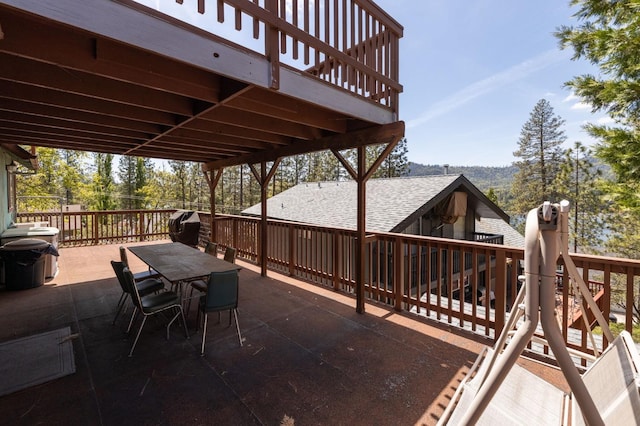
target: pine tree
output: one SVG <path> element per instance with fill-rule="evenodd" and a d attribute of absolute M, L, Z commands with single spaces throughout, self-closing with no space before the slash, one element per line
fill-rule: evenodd
<path fill-rule="evenodd" d="M 175 178 L 174 196 L 179 202 L 178 208 L 187 209 L 187 195 L 188 177 L 187 162 L 181 161 L 170 160 L 169 164 L 174 174 Z"/>
<path fill-rule="evenodd" d="M 131 156 L 121 156 L 119 161 L 118 176 L 120 183 L 119 185 L 121 197 L 120 202 L 120 207 L 125 210 L 130 210 L 134 209 L 135 185 L 135 177 L 136 169 L 135 158 Z"/>
<path fill-rule="evenodd" d="M 374 177 L 378 178 L 389 178 L 405 176 L 407 175 L 409 171 L 407 154 L 408 150 L 406 138 L 402 138 L 388 156 L 383 161 L 378 169 L 374 174 Z M 387 145 L 380 145 L 381 149 L 377 152 L 378 156 Z"/>
<path fill-rule="evenodd" d="M 558 202 L 558 193 L 554 184 L 557 178 L 563 158 L 564 151 L 561 146 L 566 139 L 564 132 L 561 128 L 565 121 L 555 115 L 552 107 L 547 100 L 541 99 L 535 106 L 528 121 L 523 125 L 520 136 L 518 150 L 514 151 L 514 156 L 519 157 L 520 161 L 515 162 L 515 166 L 519 169 L 515 176 L 512 186 L 513 201 L 512 210 L 523 214 L 545 201 Z"/>
<path fill-rule="evenodd" d="M 573 243 L 573 252 L 594 252 L 601 246 L 604 226 L 603 204 L 598 183 L 602 173 L 594 165 L 591 160 L 592 154 L 591 150 L 579 142 L 575 142 L 574 147 L 567 150 L 564 163 L 561 168 L 556 185 L 562 198 L 566 199 L 570 202 L 571 214 L 569 225 L 570 239 Z"/>
<path fill-rule="evenodd" d="M 96 170 L 93 177 L 93 195 L 91 207 L 96 210 L 103 211 L 115 209 L 116 205 L 114 198 L 115 183 L 113 177 L 113 154 L 95 153 L 94 156 L 95 168 Z"/>

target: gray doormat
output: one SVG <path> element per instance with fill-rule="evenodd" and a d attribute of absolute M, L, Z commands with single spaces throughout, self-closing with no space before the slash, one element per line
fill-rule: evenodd
<path fill-rule="evenodd" d="M 56 379 L 76 372 L 72 340 L 69 327 L 5 342 L 0 344 L 0 396 L 8 394 Z"/>

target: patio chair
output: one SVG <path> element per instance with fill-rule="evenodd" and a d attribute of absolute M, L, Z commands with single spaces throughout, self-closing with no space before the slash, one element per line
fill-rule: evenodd
<path fill-rule="evenodd" d="M 214 256 L 217 257 L 217 243 L 216 243 L 209 241 L 208 241 L 205 246 L 204 251 L 206 253 Z"/>
<path fill-rule="evenodd" d="M 191 300 L 194 296 L 193 295 L 194 289 L 204 294 L 207 292 L 207 282 L 202 279 L 197 279 L 189 283 L 191 287 L 186 310 L 187 310 L 187 314 L 189 313 L 191 304 Z M 225 251 L 224 260 L 233 264 L 235 264 L 236 252 L 236 248 L 227 247 Z M 215 244 L 216 247 L 214 252 L 207 251 L 208 245 L 205 249 L 205 252 L 215 255 L 217 252 L 217 244 L 213 243 L 209 243 L 207 244 Z"/>
<path fill-rule="evenodd" d="M 126 302 L 127 295 L 130 295 L 130 291 L 125 279 L 123 271 L 126 266 L 123 261 L 111 261 L 111 264 L 122 290 L 122 293 L 118 302 L 116 313 L 112 323 L 114 326 Z M 138 292 L 142 296 L 144 296 L 164 290 L 164 283 L 162 280 L 155 278 L 150 278 L 135 282 L 135 286 Z"/>
<path fill-rule="evenodd" d="M 231 247 L 227 247 L 225 250 L 224 259 L 226 261 L 235 264 L 236 259 L 237 251 L 235 248 Z"/>
<path fill-rule="evenodd" d="M 143 271 L 135 273 L 133 273 L 134 279 L 137 282 L 145 280 L 151 278 L 159 278 L 160 274 L 156 271 L 149 267 L 147 271 Z M 121 262 L 125 265 L 123 266 L 129 267 L 129 264 L 127 255 L 126 248 L 120 245 L 119 250 Z"/>
<path fill-rule="evenodd" d="M 241 333 L 239 327 L 237 310 L 238 304 L 238 271 L 228 271 L 226 272 L 212 272 L 208 278 L 206 293 L 200 297 L 198 315 L 202 312 L 204 317 L 203 324 L 201 354 L 203 357 L 205 348 L 208 313 L 215 312 L 229 311 L 229 326 L 231 326 L 231 317 L 232 311 L 235 319 L 236 327 L 240 346 L 243 346 Z"/>
<path fill-rule="evenodd" d="M 175 292 L 167 291 L 142 297 L 138 291 L 129 268 L 125 267 L 123 271 L 125 283 L 131 291 L 131 297 L 136 309 L 134 314 L 131 319 L 127 332 L 129 332 L 138 313 L 143 314 L 143 319 L 135 338 L 128 356 L 132 356 L 141 333 L 148 317 L 166 312 L 172 310 L 176 312 L 166 326 L 167 334 L 167 340 L 169 340 L 170 334 L 170 327 L 174 321 L 180 317 L 183 324 L 186 338 L 189 338 L 187 327 L 181 304 L 180 296 Z"/>

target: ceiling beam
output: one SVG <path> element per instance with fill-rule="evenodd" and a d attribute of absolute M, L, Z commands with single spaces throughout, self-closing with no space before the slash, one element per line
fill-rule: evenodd
<path fill-rule="evenodd" d="M 175 125 L 179 116 L 165 112 L 152 109 L 129 106 L 106 100 L 91 99 L 81 95 L 70 93 L 63 93 L 56 90 L 50 90 L 44 87 L 37 87 L 13 82 L 9 84 L 0 84 L 0 98 L 4 98 L 23 101 L 45 105 L 54 108 L 64 108 L 110 116 L 129 119 L 170 126 Z"/>
<path fill-rule="evenodd" d="M 0 79 L 10 82 L 17 82 L 38 87 L 46 87 L 60 92 L 76 94 L 94 99 L 107 100 L 122 104 L 158 110 L 174 114 L 189 116 L 193 114 L 193 101 L 189 98 L 151 89 L 137 85 L 118 81 L 90 74 L 82 71 L 70 70 L 40 62 L 35 64 L 29 60 L 6 54 L 0 52 Z"/>
<path fill-rule="evenodd" d="M 405 125 L 403 121 L 397 122 L 373 127 L 349 133 L 336 135 L 322 138 L 311 141 L 304 141 L 284 147 L 279 148 L 266 152 L 259 152 L 224 160 L 220 160 L 206 163 L 203 167 L 204 170 L 214 170 L 226 167 L 243 164 L 253 164 L 266 161 L 274 161 L 279 158 L 331 149 L 340 150 L 355 148 L 361 146 L 373 145 L 387 143 L 404 136 Z"/>
<path fill-rule="evenodd" d="M 130 119 L 105 115 L 59 107 L 49 107 L 47 105 L 15 100 L 2 99 L 0 103 L 0 110 L 3 114 L 13 112 L 25 116 L 42 117 L 65 122 L 80 123 L 118 129 L 140 132 L 144 133 L 148 135 L 161 133 L 161 126 L 151 123 L 147 123 Z"/>

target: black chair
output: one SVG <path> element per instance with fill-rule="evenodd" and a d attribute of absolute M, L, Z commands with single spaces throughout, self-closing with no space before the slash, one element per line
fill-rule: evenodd
<path fill-rule="evenodd" d="M 191 304 L 191 300 L 193 297 L 193 291 L 196 290 L 202 293 L 207 293 L 207 282 L 202 279 L 198 279 L 190 282 L 191 290 L 190 288 L 189 300 L 187 306 L 187 316 L 189 312 Z M 225 251 L 224 260 L 231 263 L 235 264 L 236 252 L 236 248 L 227 247 Z M 208 242 L 205 248 L 205 252 L 209 254 L 213 255 L 217 257 L 217 243 Z M 216 247 L 212 249 L 211 246 Z"/>
<path fill-rule="evenodd" d="M 215 312 L 229 311 L 229 327 L 231 324 L 231 314 L 233 311 L 240 346 L 243 346 L 242 338 L 239 326 L 237 310 L 238 304 L 238 271 L 217 272 L 212 272 L 209 277 L 207 284 L 207 293 L 200 297 L 199 304 L 199 314 L 201 311 L 204 315 L 202 337 L 201 355 L 204 355 L 206 338 L 208 313 Z"/>
<path fill-rule="evenodd" d="M 168 291 L 141 297 L 134 282 L 132 273 L 126 266 L 123 271 L 125 283 L 131 291 L 130 294 L 136 310 L 131 319 L 127 332 L 129 332 L 137 315 L 142 314 L 143 318 L 128 356 L 132 356 L 139 338 L 142 330 L 146 322 L 147 317 L 162 313 L 168 310 L 175 310 L 175 314 L 170 320 L 167 325 L 167 340 L 169 340 L 170 334 L 170 327 L 175 320 L 181 317 L 187 340 L 189 336 L 184 315 L 183 314 L 180 296 L 174 292 Z"/>
<path fill-rule="evenodd" d="M 114 326 L 126 302 L 126 296 L 131 294 L 125 279 L 123 271 L 126 266 L 122 261 L 111 261 L 111 264 L 122 290 L 122 293 L 119 300 L 116 313 L 112 323 Z M 154 278 L 149 278 L 134 283 L 138 292 L 142 297 L 164 290 L 164 283 L 162 280 Z"/>
<path fill-rule="evenodd" d="M 236 257 L 237 251 L 235 248 L 231 247 L 227 247 L 225 250 L 224 259 L 226 261 L 235 264 L 236 262 Z"/>
<path fill-rule="evenodd" d="M 205 246 L 204 251 L 206 253 L 214 256 L 217 257 L 217 243 L 216 243 L 209 241 L 208 241 Z"/>
<path fill-rule="evenodd" d="M 135 273 L 133 273 L 134 279 L 137 282 L 145 280 L 149 278 L 159 278 L 160 274 L 156 271 L 148 267 L 148 270 Z M 127 267 L 129 267 L 128 259 L 126 249 L 125 247 L 120 246 L 119 250 L 121 262 Z"/>

